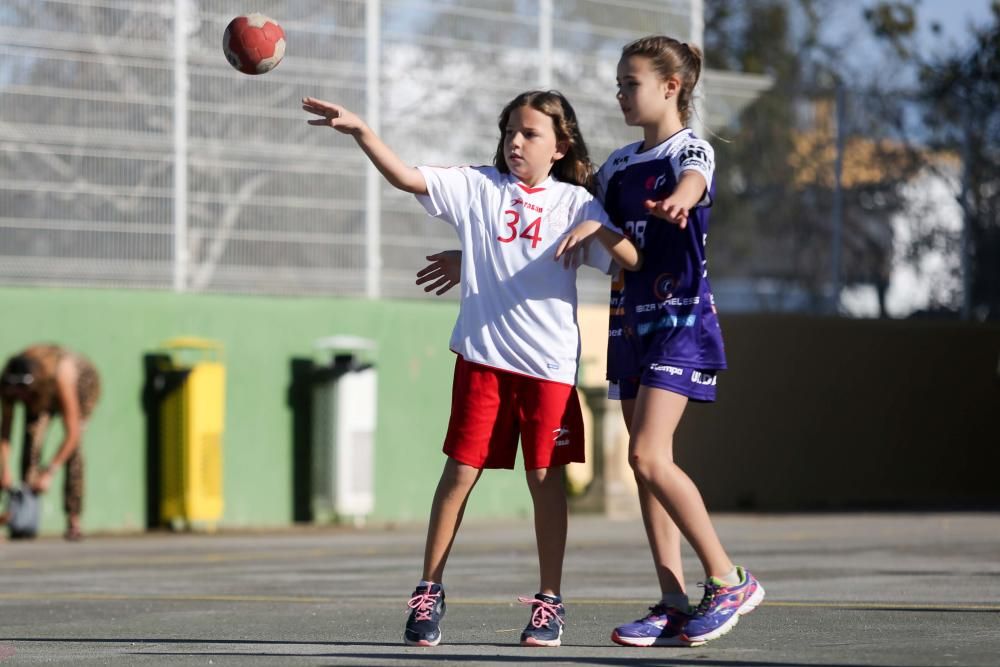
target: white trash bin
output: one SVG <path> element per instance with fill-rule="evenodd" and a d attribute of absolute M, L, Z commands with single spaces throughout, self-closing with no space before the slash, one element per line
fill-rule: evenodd
<path fill-rule="evenodd" d="M 374 451 L 377 414 L 377 374 L 372 360 L 362 360 L 362 352 L 370 357 L 376 348 L 374 341 L 352 336 L 335 336 L 315 341 L 315 349 L 333 354 L 328 363 L 317 364 L 313 374 L 312 391 L 312 517 L 315 522 L 347 522 L 361 525 L 374 508 Z"/>

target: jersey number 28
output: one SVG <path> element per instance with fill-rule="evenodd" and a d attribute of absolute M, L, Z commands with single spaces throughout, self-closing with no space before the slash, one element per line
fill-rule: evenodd
<path fill-rule="evenodd" d="M 624 229 L 627 236 L 633 240 L 640 249 L 644 247 L 644 236 L 647 220 L 643 219 L 638 220 L 630 220 L 625 222 Z"/>

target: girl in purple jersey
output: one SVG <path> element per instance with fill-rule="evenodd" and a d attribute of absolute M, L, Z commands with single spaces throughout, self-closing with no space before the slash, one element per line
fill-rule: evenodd
<path fill-rule="evenodd" d="M 712 401 L 715 397 L 716 371 L 726 367 L 722 339 L 707 276 L 705 247 L 714 163 L 713 149 L 684 126 L 691 115 L 693 91 L 700 74 L 702 59 L 699 49 L 665 36 L 649 36 L 624 46 L 617 70 L 618 99 L 626 124 L 643 129 L 643 140 L 614 152 L 598 173 L 599 196 L 613 222 L 636 243 L 646 258 L 641 270 L 620 276 L 612 288 L 608 360 L 609 398 L 619 399 L 630 436 L 629 460 L 637 481 L 642 515 L 663 597 L 642 619 L 615 628 L 611 640 L 628 646 L 699 645 L 725 634 L 764 598 L 764 590 L 750 572 L 733 564 L 719 540 L 701 496 L 693 481 L 674 463 L 672 439 L 689 400 Z M 681 534 L 691 543 L 705 570 L 704 597 L 692 610 L 685 592 L 680 551 Z"/>

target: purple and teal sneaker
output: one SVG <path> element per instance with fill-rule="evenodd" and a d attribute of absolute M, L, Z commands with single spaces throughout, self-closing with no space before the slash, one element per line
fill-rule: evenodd
<path fill-rule="evenodd" d="M 561 637 L 565 620 L 565 609 L 559 596 L 553 596 L 539 593 L 533 598 L 518 597 L 519 602 L 533 607 L 531 619 L 522 633 L 520 642 L 522 646 L 558 647 L 561 643 Z"/>
<path fill-rule="evenodd" d="M 611 640 L 617 644 L 636 647 L 663 646 L 688 646 L 689 642 L 683 637 L 683 628 L 690 618 L 690 613 L 660 603 L 649 608 L 650 613 L 645 617 L 618 627 L 611 633 Z"/>
<path fill-rule="evenodd" d="M 411 611 L 407 621 L 404 633 L 404 643 L 408 645 L 430 647 L 439 645 L 441 639 L 440 622 L 444 616 L 446 608 L 444 592 L 440 584 L 432 584 L 428 586 L 421 586 L 416 588 L 408 603 L 408 607 Z"/>
<path fill-rule="evenodd" d="M 689 645 L 697 646 L 718 638 L 727 633 L 736 625 L 740 617 L 756 608 L 764 598 L 765 592 L 763 588 L 750 572 L 740 567 L 736 567 L 742 582 L 733 586 L 727 586 L 717 578 L 711 577 L 702 585 L 705 591 L 701 601 L 683 630 L 683 635 Z"/>

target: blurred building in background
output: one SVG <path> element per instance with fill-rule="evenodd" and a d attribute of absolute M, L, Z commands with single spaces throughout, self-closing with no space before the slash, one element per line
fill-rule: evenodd
<path fill-rule="evenodd" d="M 830 98 L 799 101 L 799 125 L 789 134 L 790 144 L 786 158 L 791 170 L 787 187 L 793 196 L 814 202 L 816 209 L 800 220 L 806 233 L 784 234 L 780 223 L 770 225 L 772 231 L 754 238 L 753 253 L 759 263 L 766 263 L 765 275 L 730 277 L 725 272 L 730 268 L 722 264 L 723 275 L 713 278 L 714 293 L 724 313 L 821 313 L 870 318 L 927 315 L 934 305 L 950 303 L 962 291 L 960 257 L 956 244 L 961 235 L 962 213 L 956 194 L 961 190 L 961 163 L 954 151 L 915 148 L 897 139 L 869 136 L 857 131 L 837 142 L 837 113 Z M 839 188 L 854 204 L 838 213 L 822 198 Z M 838 285 L 830 286 L 830 263 L 839 260 Z M 740 214 L 723 209 L 720 214 L 738 224 Z M 740 171 L 740 166 L 724 166 L 722 179 Z M 836 230 L 841 248 L 835 249 L 832 232 Z M 812 260 L 811 266 L 802 267 L 804 253 Z M 723 231 L 720 242 L 725 247 L 728 239 Z"/>

